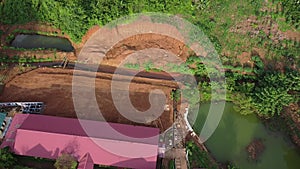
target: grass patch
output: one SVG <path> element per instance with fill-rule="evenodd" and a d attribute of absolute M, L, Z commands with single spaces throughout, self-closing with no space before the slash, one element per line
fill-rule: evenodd
<path fill-rule="evenodd" d="M 58 33 L 56 32 L 50 32 L 36 31 L 32 30 L 18 29 L 14 29 L 16 30 L 12 31 L 12 33 L 23 34 L 36 34 L 50 36 L 58 36 Z"/>
<path fill-rule="evenodd" d="M 36 58 L 35 56 L 33 57 L 25 57 L 15 56 L 11 57 L 7 56 L 1 56 L 0 58 L 0 62 L 5 63 L 31 63 L 46 62 L 50 62 L 54 60 L 51 58 Z"/>
<path fill-rule="evenodd" d="M 137 63 L 133 64 L 135 63 L 126 63 L 125 62 L 124 67 L 131 69 L 138 70 L 140 70 L 140 65 Z"/>

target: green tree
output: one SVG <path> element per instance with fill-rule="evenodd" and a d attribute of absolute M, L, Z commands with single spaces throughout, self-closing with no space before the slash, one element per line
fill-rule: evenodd
<path fill-rule="evenodd" d="M 292 103 L 299 101 L 300 85 L 300 80 L 299 76 L 300 76 L 299 72 L 289 70 L 284 73 L 282 73 L 275 71 L 265 73 L 260 75 L 253 91 L 251 94 L 259 115 L 266 117 L 273 117 L 276 113 L 278 116 L 281 112 L 284 106 L 287 106 Z"/>
<path fill-rule="evenodd" d="M 276 88 L 272 86 L 267 86 L 259 90 L 259 92 L 255 93 L 254 97 L 256 100 L 256 107 L 258 110 L 258 114 L 261 116 L 268 117 L 266 118 L 276 115 L 274 114 L 280 115 L 281 111 L 285 105 L 286 106 L 287 106 L 294 101 L 294 99 L 292 95 L 288 94 L 288 91 L 287 91 L 282 88 Z"/>
<path fill-rule="evenodd" d="M 9 169 L 11 168 L 15 165 L 17 161 L 13 154 L 10 150 L 9 147 L 4 147 L 6 148 L 0 149 L 0 168 L 3 169 Z"/>

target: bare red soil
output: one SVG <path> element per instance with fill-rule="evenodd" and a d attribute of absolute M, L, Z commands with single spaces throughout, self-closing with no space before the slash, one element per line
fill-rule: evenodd
<path fill-rule="evenodd" d="M 163 35 L 151 33 L 146 34 L 139 34 L 123 40 L 119 42 L 110 49 L 106 54 L 106 58 L 101 63 L 104 64 L 113 66 L 117 66 L 128 56 L 136 52 L 141 50 L 155 48 L 164 50 L 170 52 L 184 61 L 191 55 L 194 53 L 191 49 L 187 47 L 184 43 L 171 37 Z M 154 62 L 152 63 L 166 61 L 166 63 L 176 63 L 176 60 L 172 59 L 172 57 L 167 57 L 169 53 L 166 53 L 164 58 L 156 55 L 149 54 L 147 60 L 143 62 L 152 61 Z M 138 62 L 140 61 L 135 61 Z"/>
<path fill-rule="evenodd" d="M 11 101 L 40 101 L 45 103 L 46 107 L 43 114 L 47 115 L 67 117 L 76 118 L 77 116 L 74 108 L 72 96 L 72 80 L 73 70 L 45 68 L 40 68 L 17 76 L 5 85 L 6 86 L 0 98 L 0 102 Z M 170 110 L 165 110 L 158 120 L 157 120 L 146 125 L 162 128 L 163 131 L 172 125 L 173 121 L 172 101 L 170 99 L 170 93 L 172 88 L 167 85 L 174 86 L 174 82 L 163 80 L 157 80 L 135 77 L 130 85 L 129 92 L 131 101 L 135 108 L 141 111 L 144 111 L 150 108 L 149 97 L 149 93 L 151 90 L 158 89 L 164 92 L 164 93 L 168 99 L 165 104 L 169 105 Z M 98 73 L 95 82 L 95 92 L 98 105 L 106 121 L 127 124 L 136 124 L 131 121 L 123 117 L 118 111 L 114 105 L 111 94 L 111 74 L 102 73 Z M 87 105 L 85 119 L 89 119 L 91 120 L 96 119 L 97 114 L 93 112 L 89 112 L 89 108 Z M 129 77 L 121 76 L 118 79 L 117 84 L 121 86 L 124 85 L 124 80 Z M 119 92 L 126 92 L 120 86 Z"/>
<path fill-rule="evenodd" d="M 72 94 L 72 82 L 73 70 L 44 68 L 40 68 L 23 74 L 18 75 L 8 82 L 7 82 L 3 92 L 0 96 L 0 101 L 41 101 L 45 103 L 46 107 L 44 113 L 46 115 L 60 116 L 73 118 L 77 117 L 73 103 Z M 116 66 L 121 62 L 129 55 L 144 49 L 155 48 L 164 50 L 173 54 L 184 61 L 193 52 L 182 42 L 173 38 L 160 34 L 147 33 L 129 37 L 110 47 L 110 50 L 106 53 L 106 57 L 102 63 L 103 65 Z M 169 106 L 170 110 L 165 110 L 159 119 L 146 125 L 162 128 L 161 129 L 162 132 L 173 124 L 173 103 L 170 99 L 170 94 L 173 88 L 177 88 L 177 84 L 168 80 L 149 79 L 153 76 L 147 78 L 135 77 L 130 85 L 130 99 L 135 108 L 141 111 L 144 111 L 150 108 L 149 97 L 150 90 L 159 89 L 165 93 L 167 100 L 165 104 Z M 77 57 L 86 41 L 100 28 L 96 26 L 91 28 L 83 38 L 81 43 L 77 44 L 73 43 L 68 35 L 62 34 L 60 30 L 53 28 L 48 25 L 40 25 L 37 23 L 30 23 L 23 25 L 13 25 L 15 26 L 0 25 L 0 29 L 4 31 L 1 41 L 1 45 L 7 45 L 5 41 L 7 36 L 17 29 L 39 31 L 57 34 L 58 36 L 66 38 L 70 40 L 75 49 L 75 52 L 56 52 L 54 55 L 53 51 L 19 51 L 7 49 L 0 49 L 2 53 L 11 56 L 36 56 L 36 58 L 53 58 L 55 54 L 55 60 L 62 60 L 65 56 L 70 60 L 77 60 Z M 97 73 L 95 84 L 96 88 L 95 90 L 98 106 L 102 113 L 106 121 L 119 123 L 132 124 L 137 124 L 122 116 L 118 111 L 114 105 L 110 91 L 112 74 L 108 73 Z M 140 57 L 134 60 L 141 64 L 150 61 L 156 62 L 158 57 L 155 54 L 146 59 Z M 85 119 L 95 119 L 97 115 L 90 111 L 87 106 Z M 170 57 L 160 56 L 159 61 L 162 65 L 170 62 Z M 122 86 L 128 77 L 120 75 L 118 85 Z M 122 88 L 119 93 L 126 92 Z M 174 60 L 175 63 L 179 62 Z"/>
<path fill-rule="evenodd" d="M 271 40 L 277 43 L 281 40 L 288 39 L 299 41 L 300 33 L 295 31 L 289 30 L 285 32 L 284 32 L 279 29 L 279 25 L 269 16 L 263 18 L 262 20 L 258 20 L 256 16 L 249 16 L 248 19 L 236 25 L 235 27 L 231 28 L 231 32 L 242 33 L 240 34 L 245 34 L 249 33 L 253 37 L 257 35 L 262 31 L 267 35 L 273 35 L 269 37 L 272 39 Z"/>

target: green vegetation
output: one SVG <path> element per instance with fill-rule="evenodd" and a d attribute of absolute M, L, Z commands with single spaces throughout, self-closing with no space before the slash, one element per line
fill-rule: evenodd
<path fill-rule="evenodd" d="M 262 117 L 269 118 L 275 115 L 280 115 L 283 107 L 295 102 L 299 101 L 300 85 L 300 74 L 295 70 L 286 68 L 285 73 L 281 73 L 277 70 L 272 68 L 267 68 L 259 56 L 253 56 L 252 60 L 254 64 L 253 68 L 249 67 L 250 71 L 249 72 L 242 70 L 238 71 L 227 66 L 228 70 L 225 74 L 226 78 L 226 85 L 224 86 L 217 80 L 210 82 L 208 76 L 208 70 L 199 57 L 192 56 L 184 63 L 179 65 L 171 64 L 172 63 L 167 64 L 165 69 L 171 72 L 176 72 L 195 75 L 200 80 L 198 84 L 200 95 L 200 101 L 204 102 L 212 100 L 212 88 L 216 94 L 215 100 L 221 99 L 222 93 L 219 93 L 220 89 L 227 88 L 226 101 L 232 101 L 235 105 L 235 110 L 244 115 L 255 113 Z M 143 65 L 146 71 L 149 71 L 155 69 L 154 65 L 151 61 Z M 195 98 L 193 92 L 187 92 L 187 88 L 184 93 L 190 95 L 184 97 L 190 99 Z M 137 64 L 128 64 L 127 67 L 137 69 L 141 67 Z M 177 98 L 176 92 L 171 94 L 172 99 Z M 199 103 L 199 99 L 194 99 L 193 104 Z M 192 65 L 196 65 L 192 68 L 188 68 Z M 240 73 L 249 73 L 244 75 Z"/>
<path fill-rule="evenodd" d="M 251 67 L 236 66 L 228 65 L 224 65 L 223 68 L 227 70 L 229 70 L 233 72 L 237 72 L 241 73 L 245 72 L 246 73 L 252 73 L 253 71 Z"/>
<path fill-rule="evenodd" d="M 6 148 L 0 149 L 0 168 L 6 169 L 10 168 L 15 165 L 17 161 L 14 156 L 11 152 L 8 147 L 4 147 Z"/>
<path fill-rule="evenodd" d="M 5 75 L 0 75 L 0 85 L 4 85 L 4 80 L 5 82 L 6 76 Z M 2 91 L 2 90 L 1 89 L 1 91 Z"/>
<path fill-rule="evenodd" d="M 170 72 L 175 72 L 183 74 L 189 74 L 193 75 L 195 72 L 192 71 L 192 69 L 190 69 L 186 63 L 182 63 L 178 65 L 177 65 L 173 63 L 167 63 L 166 67 L 166 71 L 167 70 Z"/>
<path fill-rule="evenodd" d="M 77 167 L 77 163 L 76 159 L 72 156 L 68 154 L 62 154 L 56 161 L 54 165 L 56 168 L 57 169 L 76 169 Z"/>
<path fill-rule="evenodd" d="M 232 96 L 236 98 L 234 100 L 233 98 L 234 107 L 235 111 L 236 111 L 243 115 L 246 115 L 258 112 L 256 108 L 253 103 L 253 101 L 251 97 L 247 97 L 245 94 L 241 93 L 236 93 L 236 94 Z"/>
<path fill-rule="evenodd" d="M 175 169 L 175 160 L 170 160 L 169 163 L 169 169 Z"/>
<path fill-rule="evenodd" d="M 122 1 L 114 0 L 110 1 L 100 0 L 57 0 L 44 1 L 30 0 L 26 0 L 19 2 L 12 0 L 5 0 L 0 3 L 0 12 L 1 22 L 5 24 L 22 24 L 33 21 L 48 23 L 60 29 L 63 33 L 67 33 L 76 42 L 80 42 L 82 37 L 91 26 L 96 25 L 104 25 L 122 16 L 142 12 L 164 12 L 166 13 L 192 15 L 194 6 L 192 5 L 192 1 L 187 1 L 183 3 L 179 0 L 155 1 L 148 1 L 144 0 L 136 1 Z"/>
<path fill-rule="evenodd" d="M 235 103 L 235 109 L 239 112 L 244 115 L 255 113 L 262 117 L 269 118 L 275 115 L 280 115 L 281 112 L 284 106 L 288 106 L 289 104 L 299 102 L 300 84 L 300 75 L 298 71 L 292 69 L 286 68 L 283 74 L 277 70 L 273 69 L 267 69 L 259 57 L 256 56 L 251 59 L 255 62 L 254 69 L 255 74 L 243 75 L 237 72 L 232 71 L 228 71 L 225 73 L 226 79 L 226 83 L 227 95 L 226 100 Z M 205 80 L 199 81 L 199 86 L 201 97 L 200 96 L 201 101 L 211 101 L 212 88 L 218 89 L 222 88 L 221 84 L 215 81 L 209 82 Z"/>
<path fill-rule="evenodd" d="M 6 42 L 9 43 L 16 37 L 12 34 L 9 34 L 6 38 Z"/>
<path fill-rule="evenodd" d="M 12 31 L 12 33 L 25 34 L 36 34 L 43 35 L 52 36 L 56 36 L 59 34 L 56 32 L 52 32 L 54 33 L 50 32 L 36 31 L 30 30 L 20 29 L 16 29 Z"/>
<path fill-rule="evenodd" d="M 231 80 L 231 84 L 227 83 L 227 87 L 229 96 L 229 100 L 236 104 L 235 109 L 244 115 L 252 113 L 256 113 L 260 116 L 267 118 L 269 118 L 275 115 L 280 115 L 281 112 L 284 106 L 287 106 L 292 103 L 299 101 L 300 83 L 299 75 L 300 75 L 298 71 L 289 69 L 284 73 L 279 72 L 275 70 L 263 70 L 257 69 L 258 74 L 253 75 L 249 76 L 235 75 L 227 73 L 227 81 Z"/>
<path fill-rule="evenodd" d="M 216 169 L 219 167 L 217 166 L 211 162 L 208 156 L 207 152 L 202 151 L 191 141 L 187 143 L 186 150 L 187 148 L 189 162 L 190 168 L 205 168 Z"/>
<path fill-rule="evenodd" d="M 54 60 L 51 58 L 36 58 L 35 56 L 33 57 L 25 57 L 15 56 L 11 57 L 7 56 L 1 56 L 0 59 L 0 63 L 27 63 L 42 62 L 50 62 Z"/>
<path fill-rule="evenodd" d="M 151 70 L 155 69 L 153 62 L 146 62 L 143 66 L 146 71 L 149 72 Z"/>
<path fill-rule="evenodd" d="M 90 0 L 86 1 L 82 0 L 52 0 L 48 1 L 32 0 L 25 0 L 21 2 L 17 2 L 13 0 L 6 0 L 0 3 L 0 12 L 1 22 L 5 24 L 21 24 L 33 21 L 38 21 L 42 23 L 47 23 L 61 30 L 69 35 L 74 42 L 80 42 L 82 37 L 91 26 L 96 25 L 104 25 L 118 18 L 140 12 L 160 12 L 180 15 L 202 29 L 212 42 L 219 53 L 227 51 L 233 55 L 237 54 L 241 51 L 251 51 L 253 47 L 259 47 L 258 42 L 263 45 L 272 35 L 257 36 L 243 35 L 239 35 L 229 30 L 236 24 L 246 19 L 247 16 L 257 16 L 258 20 L 262 20 L 264 16 L 272 15 L 275 21 L 279 22 L 286 27 L 289 23 L 295 26 L 299 25 L 299 7 L 296 0 L 275 1 L 271 6 L 278 8 L 277 11 L 261 12 L 261 7 L 269 7 L 261 1 L 246 1 L 240 0 L 228 1 L 213 1 L 207 0 L 195 1 L 189 0 L 185 1 L 175 0 L 160 0 L 148 1 L 144 0 L 136 1 L 121 1 L 115 0 L 111 1 L 99 0 Z M 273 46 L 271 42 L 268 48 L 267 45 L 267 50 Z M 272 50 L 268 50 L 272 53 L 267 53 L 267 55 L 273 55 Z M 285 21 L 278 19 L 283 17 L 287 19 Z M 282 12 L 278 12 L 279 8 L 283 8 Z M 278 53 L 275 57 L 281 57 Z M 248 68 L 246 71 L 250 71 Z"/>
<path fill-rule="evenodd" d="M 14 154 L 10 151 L 9 147 L 5 147 L 5 148 L 0 149 L 0 168 L 3 169 L 32 169 L 32 168 L 21 165 L 21 164 L 24 159 L 24 157 L 18 156 Z M 27 162 L 31 161 L 38 161 L 40 162 L 44 160 L 45 159 L 36 159 L 32 157 L 25 157 Z"/>
<path fill-rule="evenodd" d="M 155 66 L 153 62 L 149 61 L 150 62 L 146 62 L 142 65 L 141 65 L 137 63 L 128 63 L 124 64 L 124 67 L 131 69 L 138 70 L 140 70 L 142 67 L 145 71 L 150 72 L 148 71 L 159 72 L 164 71 L 176 73 L 189 74 L 193 75 L 196 73 L 191 69 L 190 69 L 186 63 L 179 64 L 179 65 L 172 63 L 167 63 L 164 67 L 158 68 Z"/>
<path fill-rule="evenodd" d="M 122 1 L 114 0 L 109 2 L 102 0 L 90 0 L 86 1 L 80 0 L 52 0 L 48 1 L 32 0 L 25 0 L 21 2 L 17 2 L 13 0 L 6 0 L 0 3 L 0 12 L 1 22 L 5 24 L 21 24 L 33 21 L 37 21 L 43 23 L 47 23 L 61 30 L 69 35 L 74 42 L 80 42 L 82 37 L 91 26 L 96 25 L 104 25 L 111 22 L 115 19 L 125 16 L 141 12 L 160 12 L 179 15 L 186 19 L 203 30 L 215 46 L 216 50 L 221 54 L 223 62 L 227 62 L 226 57 L 229 56 L 229 64 L 225 64 L 227 68 L 237 72 L 243 72 L 252 73 L 251 67 L 236 67 L 231 64 L 237 59 L 234 57 L 242 51 L 251 52 L 254 47 L 265 49 L 266 58 L 293 58 L 296 63 L 296 58 L 297 46 L 286 47 L 280 40 L 278 44 L 269 39 L 274 35 L 268 35 L 261 31 L 259 35 L 245 34 L 237 34 L 230 29 L 250 16 L 257 16 L 257 21 L 262 21 L 265 16 L 272 16 L 272 22 L 278 22 L 285 27 L 291 28 L 299 26 L 299 6 L 295 0 L 274 1 L 266 4 L 262 1 L 256 1 L 254 0 L 246 2 L 242 0 L 227 1 L 217 1 L 203 0 L 195 1 L 189 0 L 185 1 L 175 0 L 158 0 L 148 1 L 144 0 L 136 1 Z M 270 10 L 266 12 L 261 11 L 262 7 L 273 8 L 277 8 L 274 11 Z M 287 20 L 280 20 L 283 16 Z M 183 65 L 180 69 L 185 70 Z M 293 44 L 296 41 L 290 40 Z M 125 17 L 124 22 L 128 22 Z M 222 53 L 228 53 L 226 56 Z M 254 24 L 253 27 L 259 26 Z M 274 48 L 279 50 L 272 50 Z M 160 18 L 154 17 L 159 20 Z"/>
<path fill-rule="evenodd" d="M 281 113 L 283 107 L 287 106 L 291 103 L 299 101 L 300 84 L 299 72 L 295 70 L 286 68 L 283 73 L 273 69 L 267 69 L 259 57 L 256 56 L 251 59 L 255 62 L 254 69 L 255 74 L 251 75 L 242 75 L 234 73 L 226 73 L 227 88 L 231 97 L 229 97 L 231 101 L 236 104 L 235 109 L 242 114 L 256 113 L 260 116 L 268 118 Z"/>
<path fill-rule="evenodd" d="M 123 65 L 125 66 L 124 67 L 131 69 L 138 70 L 140 69 L 140 65 L 136 63 L 137 64 L 127 63 Z"/>
<path fill-rule="evenodd" d="M 181 94 L 180 90 L 172 90 L 171 95 L 170 95 L 172 100 L 179 101 L 181 96 Z"/>
<path fill-rule="evenodd" d="M 265 72 L 259 75 L 259 79 L 257 83 L 254 88 L 253 93 L 251 96 L 253 98 L 255 106 L 258 110 L 258 115 L 266 117 L 271 117 L 276 114 L 280 114 L 284 106 L 288 106 L 291 103 L 299 101 L 300 87 L 300 75 L 298 71 L 289 71 L 284 73 L 276 72 Z"/>
<path fill-rule="evenodd" d="M 283 12 L 282 12 L 287 21 L 294 25 L 298 28 L 299 28 L 300 24 L 299 26 L 300 14 L 300 8 L 299 1 L 295 0 L 283 0 L 282 3 Z"/>

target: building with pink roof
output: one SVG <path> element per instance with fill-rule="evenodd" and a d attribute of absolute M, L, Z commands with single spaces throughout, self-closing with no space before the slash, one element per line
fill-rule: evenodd
<path fill-rule="evenodd" d="M 54 159 L 58 158 L 63 153 L 68 153 L 75 157 L 79 163 L 78 169 L 92 169 L 94 164 L 98 164 L 110 166 L 115 166 L 125 168 L 151 169 L 156 168 L 156 164 L 158 149 L 158 141 L 159 129 L 146 127 L 93 121 L 49 116 L 28 114 L 16 114 L 8 130 L 5 138 L 0 148 L 8 146 L 18 155 L 30 156 Z"/>

